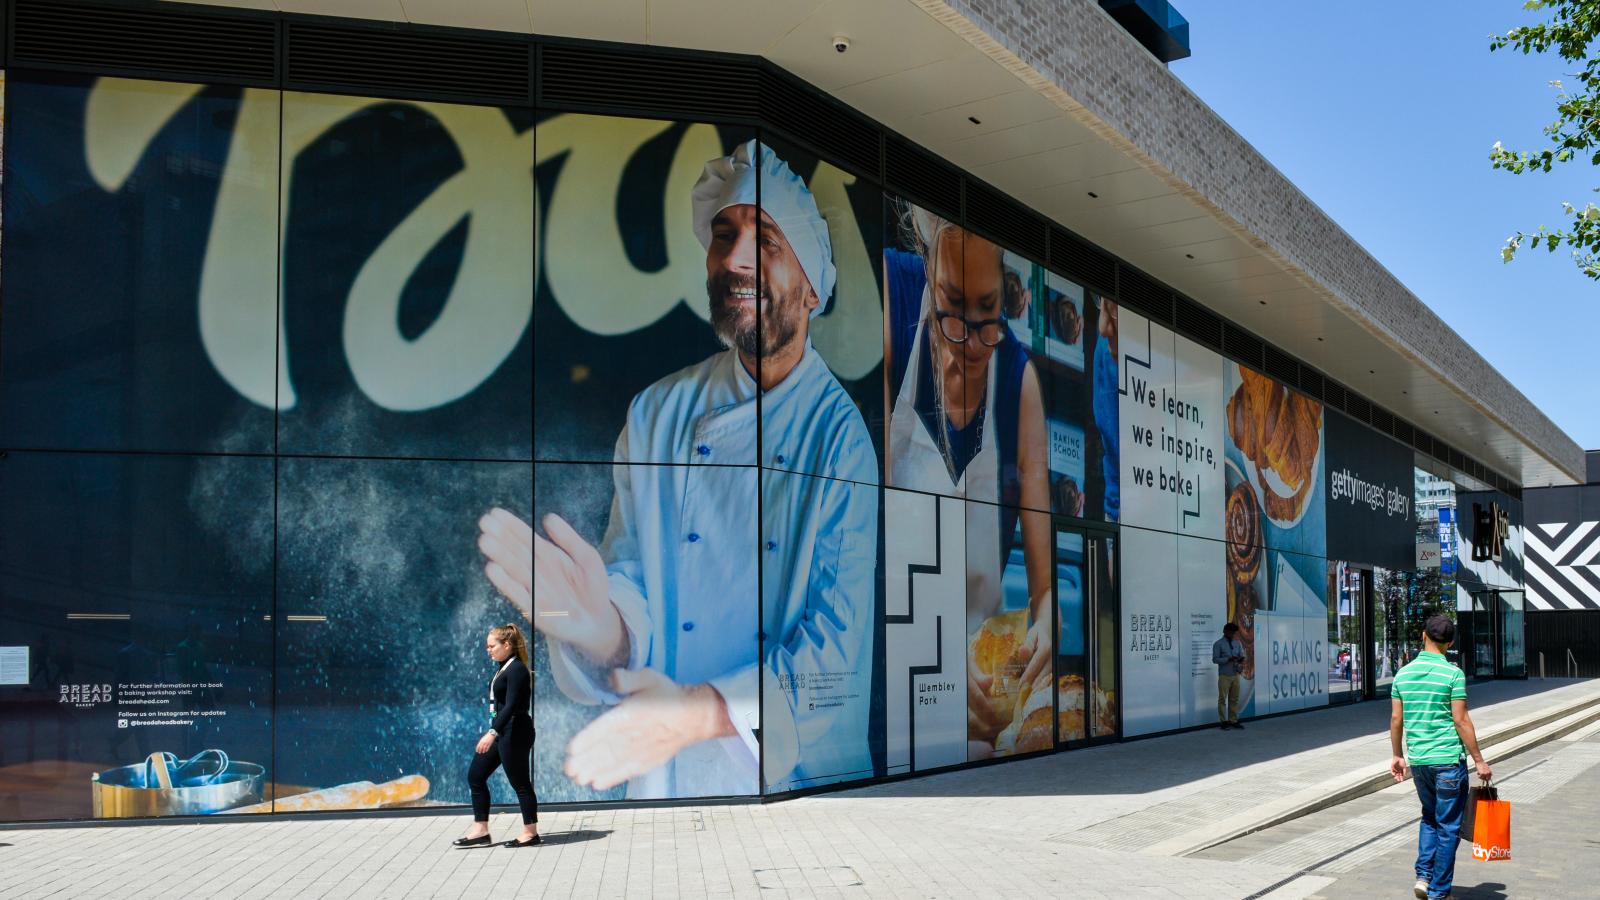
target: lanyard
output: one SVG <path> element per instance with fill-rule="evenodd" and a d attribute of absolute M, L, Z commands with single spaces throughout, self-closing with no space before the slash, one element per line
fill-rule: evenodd
<path fill-rule="evenodd" d="M 510 664 L 516 657 L 513 656 L 504 663 L 491 680 L 488 693 L 488 700 L 492 710 L 495 704 L 493 690 L 494 684 Z"/>

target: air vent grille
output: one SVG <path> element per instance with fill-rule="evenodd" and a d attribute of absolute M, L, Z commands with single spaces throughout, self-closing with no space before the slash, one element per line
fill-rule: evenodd
<path fill-rule="evenodd" d="M 525 42 L 406 31 L 398 28 L 350 27 L 292 22 L 287 27 L 286 86 L 313 89 L 332 89 L 388 96 L 446 97 L 479 102 L 491 101 L 523 105 L 530 101 L 530 52 Z"/>
<path fill-rule="evenodd" d="M 1346 389 L 1342 384 L 1327 378 L 1324 383 L 1324 389 L 1323 394 L 1325 403 L 1328 407 L 1342 411 L 1345 407 L 1348 394 Z"/>
<path fill-rule="evenodd" d="M 891 136 L 884 139 L 884 176 L 887 185 L 914 202 L 959 221 L 962 207 L 962 180 L 958 172 L 940 159 L 901 139 Z"/>
<path fill-rule="evenodd" d="M 1264 344 L 1264 371 L 1269 375 L 1291 386 L 1297 386 L 1299 382 L 1299 364 L 1294 358 L 1277 347 L 1270 344 Z"/>
<path fill-rule="evenodd" d="M 277 23 L 268 19 L 171 10 L 92 6 L 37 0 L 20 0 L 14 4 L 11 38 L 11 62 L 13 66 L 100 72 L 139 73 L 220 83 L 275 84 L 277 80 Z"/>
<path fill-rule="evenodd" d="M 965 203 L 966 223 L 974 229 L 995 239 L 1008 249 L 1040 261 L 1046 258 L 1046 236 L 1044 220 L 1003 193 L 986 184 L 970 179 L 965 180 Z"/>
<path fill-rule="evenodd" d="M 1413 447 L 1420 452 L 1430 456 L 1434 456 L 1434 439 L 1430 434 L 1419 428 L 1415 428 L 1413 438 Z"/>
<path fill-rule="evenodd" d="M 1394 425 L 1394 417 L 1392 413 L 1378 405 L 1373 405 L 1371 410 L 1370 421 L 1374 428 L 1387 434 L 1392 433 Z"/>
<path fill-rule="evenodd" d="M 1264 344 L 1259 338 L 1230 324 L 1225 325 L 1223 351 L 1237 360 L 1258 370 L 1263 370 L 1264 366 L 1263 360 Z"/>
<path fill-rule="evenodd" d="M 1345 409 L 1346 413 L 1357 420 L 1366 423 L 1371 422 L 1371 404 L 1369 400 L 1353 391 L 1349 391 L 1346 396 Z"/>
<path fill-rule="evenodd" d="M 1410 423 L 1396 417 L 1393 426 L 1392 433 L 1395 438 L 1408 446 L 1414 446 L 1415 434 L 1415 429 Z"/>
<path fill-rule="evenodd" d="M 1178 331 L 1203 345 L 1221 351 L 1223 324 L 1221 317 L 1182 295 L 1176 295 L 1175 300 L 1175 318 Z"/>
<path fill-rule="evenodd" d="M 760 84 L 756 69 L 748 64 L 708 58 L 596 48 L 547 45 L 541 51 L 537 104 L 565 109 L 712 121 L 755 122 L 759 117 Z"/>
<path fill-rule="evenodd" d="M 758 78 L 761 117 L 765 124 L 793 139 L 812 146 L 831 162 L 877 181 L 882 179 L 882 149 L 880 132 L 868 122 L 844 110 L 788 77 L 763 69 Z"/>
<path fill-rule="evenodd" d="M 1156 321 L 1169 326 L 1173 325 L 1173 296 L 1171 292 L 1143 273 L 1128 267 L 1123 267 L 1120 272 L 1118 302 Z"/>
<path fill-rule="evenodd" d="M 1323 400 L 1325 391 L 1325 380 L 1323 375 L 1310 367 L 1304 364 L 1300 365 L 1300 379 L 1299 384 L 1302 391 L 1315 399 Z"/>
<path fill-rule="evenodd" d="M 1117 289 L 1117 262 L 1110 255 L 1058 226 L 1051 224 L 1048 230 L 1049 240 L 1049 265 L 1103 293 L 1115 294 Z"/>

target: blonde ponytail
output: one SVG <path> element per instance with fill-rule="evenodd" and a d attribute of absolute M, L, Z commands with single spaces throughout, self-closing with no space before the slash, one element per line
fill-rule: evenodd
<path fill-rule="evenodd" d="M 491 629 L 490 633 L 498 640 L 511 646 L 513 654 L 527 667 L 531 668 L 528 646 L 522 631 L 516 623 L 508 623 Z"/>

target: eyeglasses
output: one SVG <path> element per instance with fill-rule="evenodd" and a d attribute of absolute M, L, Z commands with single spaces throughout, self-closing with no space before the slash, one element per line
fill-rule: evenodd
<path fill-rule="evenodd" d="M 945 338 L 954 343 L 965 343 L 970 332 L 976 330 L 979 342 L 990 348 L 996 346 L 1004 339 L 1003 318 L 992 318 L 980 320 L 968 320 L 956 313 L 935 311 L 940 330 Z"/>

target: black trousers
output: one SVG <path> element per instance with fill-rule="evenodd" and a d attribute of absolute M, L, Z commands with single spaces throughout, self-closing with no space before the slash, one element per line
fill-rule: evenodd
<path fill-rule="evenodd" d="M 491 802 L 488 780 L 497 767 L 504 765 L 506 777 L 517 794 L 524 825 L 537 823 L 537 802 L 531 779 L 531 755 L 534 739 L 534 730 L 531 723 L 513 721 L 511 727 L 484 753 L 475 753 L 467 774 L 475 821 L 484 822 L 488 821 Z"/>

